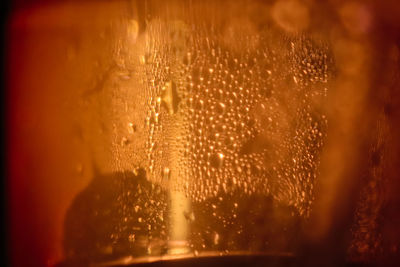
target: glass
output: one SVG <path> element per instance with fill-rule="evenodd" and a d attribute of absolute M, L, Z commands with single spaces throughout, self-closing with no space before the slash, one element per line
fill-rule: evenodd
<path fill-rule="evenodd" d="M 331 4 L 296 0 L 282 1 L 244 1 L 123 1 L 63 2 L 24 9 L 14 13 L 10 24 L 9 59 L 9 160 L 11 252 L 12 262 L 21 266 L 26 264 L 72 266 L 79 264 L 114 265 L 185 259 L 189 263 L 196 258 L 201 265 L 245 262 L 252 258 L 252 264 L 337 264 L 346 262 L 391 263 L 398 259 L 399 234 L 393 222 L 399 219 L 396 175 L 398 168 L 398 101 L 396 97 L 399 46 L 394 31 L 399 24 L 392 14 L 397 5 L 356 2 Z"/>

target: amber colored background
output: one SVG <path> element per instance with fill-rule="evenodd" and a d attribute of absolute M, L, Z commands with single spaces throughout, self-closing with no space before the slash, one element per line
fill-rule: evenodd
<path fill-rule="evenodd" d="M 120 17 L 120 12 L 126 6 L 121 6 L 122 1 L 85 1 L 81 2 L 71 1 L 39 1 L 16 1 L 6 24 L 6 81 L 7 165 L 6 194 L 8 248 L 9 264 L 13 266 L 53 266 L 63 259 L 63 237 L 64 217 L 69 206 L 76 195 L 89 183 L 91 176 L 89 165 L 87 142 L 82 140 L 78 123 L 84 115 L 73 109 L 77 98 L 85 90 L 92 87 L 98 71 L 98 66 L 110 59 L 110 53 L 107 46 L 107 40 L 102 39 L 100 32 L 109 24 L 110 18 Z"/>
<path fill-rule="evenodd" d="M 5 115 L 6 133 L 6 176 L 3 197 L 6 210 L 6 249 L 1 252 L 9 257 L 8 264 L 14 266 L 52 266 L 62 258 L 62 229 L 64 213 L 74 195 L 88 183 L 87 177 L 83 179 L 75 177 L 64 170 L 66 166 L 73 166 L 76 161 L 73 157 L 77 155 L 78 147 L 70 142 L 65 122 L 58 119 L 64 117 L 58 93 L 68 90 L 68 81 L 61 76 L 53 77 L 46 71 L 51 70 L 55 73 L 61 73 L 68 70 L 58 63 L 59 53 L 62 42 L 56 38 L 38 38 L 33 32 L 21 26 L 17 32 L 13 32 L 10 17 L 3 16 L 5 40 L 4 44 L 6 89 L 4 89 L 6 111 Z M 18 17 L 13 19 L 13 23 L 23 25 L 35 11 L 46 5 L 58 2 L 58 0 L 16 0 L 3 2 L 6 14 L 12 14 L 11 10 L 21 10 L 29 8 Z M 385 15 L 385 23 L 392 25 L 400 25 L 396 0 L 390 0 L 378 6 L 377 13 Z M 400 28 L 392 27 L 393 31 Z"/>
<path fill-rule="evenodd" d="M 74 196 L 87 185 L 88 179 L 78 175 L 73 171 L 80 158 L 80 152 L 84 153 L 84 149 L 79 149 L 78 144 L 71 139 L 69 116 L 63 106 L 64 97 L 75 84 L 69 78 L 69 69 L 65 64 L 65 41 L 62 32 L 52 32 L 45 28 L 52 28 L 52 23 L 61 17 L 60 22 L 66 21 L 68 16 L 62 8 L 56 11 L 41 13 L 44 8 L 61 1 L 31 0 L 18 0 L 8 5 L 9 16 L 5 24 L 6 47 L 5 45 L 6 65 L 5 72 L 7 89 L 5 90 L 7 110 L 6 114 L 7 160 L 6 192 L 7 249 L 4 253 L 8 256 L 7 263 L 11 266 L 53 266 L 62 259 L 63 224 L 65 212 Z"/>

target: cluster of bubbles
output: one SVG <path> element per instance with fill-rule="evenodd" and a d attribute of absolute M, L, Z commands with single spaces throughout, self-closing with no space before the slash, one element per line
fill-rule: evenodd
<path fill-rule="evenodd" d="M 182 20 L 154 19 L 149 21 L 130 47 L 123 43 L 117 44 L 117 73 L 114 77 L 112 95 L 114 117 L 112 151 L 115 170 L 130 169 L 135 173 L 140 165 L 145 171 L 146 178 L 162 192 L 128 190 L 124 184 L 118 200 L 121 219 L 112 237 L 115 246 L 130 247 L 134 255 L 152 255 L 165 253 L 171 226 L 167 193 L 180 192 L 184 194 L 191 207 L 183 212 L 189 226 L 189 244 L 195 254 L 202 250 L 261 250 L 272 249 L 286 251 L 289 245 L 296 246 L 291 238 L 295 235 L 298 218 L 306 218 L 311 210 L 320 154 L 326 134 L 327 121 L 324 106 L 334 71 L 331 49 L 325 42 L 302 34 L 287 34 L 278 28 L 266 25 L 258 29 L 248 21 L 240 21 L 222 29 L 206 23 L 187 23 Z"/>
<path fill-rule="evenodd" d="M 192 201 L 203 201 L 222 192 L 226 193 L 240 187 L 246 194 L 259 193 L 272 195 L 274 199 L 296 206 L 301 214 L 308 212 L 312 199 L 312 191 L 319 159 L 319 152 L 323 144 L 327 122 L 323 108 L 332 72 L 332 62 L 328 46 L 322 42 L 313 40 L 301 35 L 288 37 L 274 28 L 266 29 L 254 35 L 250 32 L 243 31 L 240 35 L 243 40 L 231 40 L 227 43 L 224 34 L 212 28 L 198 26 L 190 28 L 182 21 L 164 22 L 156 20 L 147 25 L 146 50 L 142 58 L 142 69 L 146 76 L 145 89 L 148 110 L 144 129 L 148 132 L 146 147 L 148 163 L 147 170 L 150 179 L 183 190 Z M 238 48 L 238 43 L 244 44 Z M 253 45 L 246 45 L 247 41 Z"/>
<path fill-rule="evenodd" d="M 110 217 L 115 218 L 112 229 L 104 229 L 108 238 L 93 250 L 108 251 L 108 244 L 112 241 L 114 251 L 137 256 L 165 253 L 171 226 L 169 194 L 179 191 L 184 193 L 191 207 L 183 213 L 190 227 L 190 245 L 196 256 L 202 250 L 288 250 L 286 244 L 296 245 L 290 238 L 296 235 L 296 220 L 307 218 L 311 210 L 321 153 L 327 131 L 326 105 L 327 97 L 335 71 L 334 66 L 349 65 L 348 73 L 359 70 L 361 52 L 353 42 L 340 42 L 333 47 L 317 37 L 305 32 L 310 23 L 309 10 L 300 0 L 276 1 L 271 10 L 271 21 L 260 25 L 255 17 L 233 18 L 223 23 L 191 18 L 179 20 L 146 17 L 144 23 L 131 19 L 116 32 L 115 59 L 96 62 L 95 71 L 105 68 L 95 80 L 94 89 L 84 96 L 100 95 L 92 100 L 94 121 L 100 121 L 100 127 L 90 127 L 91 137 L 101 127 L 99 137 L 94 143 L 111 143 L 111 151 L 94 155 L 111 155 L 100 163 L 112 161 L 112 171 L 129 170 L 129 174 L 115 175 L 116 184 L 108 185 L 107 191 L 114 193 L 104 201 L 94 198 L 93 202 L 102 204 L 117 200 L 109 207 L 94 211 L 95 223 Z M 354 254 L 377 253 L 382 241 L 378 233 L 379 212 L 382 206 L 383 186 L 380 180 L 383 172 L 385 137 L 389 132 L 383 118 L 374 131 L 376 145 L 370 151 L 371 169 L 362 191 L 352 232 L 354 240 L 349 250 Z M 356 33 L 368 30 L 370 18 L 362 6 L 351 4 L 340 11 L 345 27 Z M 352 58 L 345 55 L 333 61 L 332 51 L 337 47 L 345 51 L 354 51 Z M 146 173 L 138 176 L 139 167 L 143 168 Z M 105 146 L 96 146 L 101 152 Z M 360 16 L 356 21 L 350 16 Z"/>
<path fill-rule="evenodd" d="M 168 233 L 167 224 L 168 212 L 166 192 L 158 185 L 147 182 L 143 171 L 141 168 L 137 173 L 136 177 L 125 177 L 121 181 L 120 185 L 121 189 L 117 198 L 117 203 L 124 203 L 118 206 L 119 220 L 115 226 L 115 230 L 111 237 L 114 244 L 114 253 L 118 253 L 118 248 L 122 254 L 128 250 L 131 255 L 139 256 L 149 254 L 159 254 L 164 253 L 165 242 Z"/>

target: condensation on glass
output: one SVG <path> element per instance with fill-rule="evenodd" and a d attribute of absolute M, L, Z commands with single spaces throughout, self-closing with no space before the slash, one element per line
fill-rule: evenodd
<path fill-rule="evenodd" d="M 373 261 L 385 254 L 396 255 L 399 241 L 390 239 L 385 231 L 393 229 L 382 222 L 388 212 L 385 198 L 392 196 L 389 189 L 397 158 L 390 148 L 397 145 L 394 112 L 397 101 L 390 98 L 397 78 L 399 50 L 394 40 L 377 37 L 378 11 L 374 12 L 372 3 L 354 2 L 331 5 L 298 0 L 280 1 L 129 1 L 69 3 L 39 7 L 32 12 L 18 12 L 13 21 L 14 40 L 25 40 L 32 50 L 21 48 L 27 69 L 21 71 L 23 80 L 11 83 L 22 92 L 16 109 L 24 110 L 13 117 L 23 131 L 15 138 L 33 159 L 23 167 L 30 166 L 40 186 L 36 208 L 45 207 L 41 217 L 56 215 L 53 230 L 53 260 L 88 261 L 97 263 L 136 262 L 171 258 L 245 254 L 298 255 L 305 244 L 320 244 L 324 239 L 326 250 L 343 243 L 349 261 Z M 44 204 L 51 198 L 61 204 Z M 340 231 L 338 240 L 331 241 L 336 231 Z M 383 56 L 379 49 L 386 49 L 388 56 Z M 28 92 L 29 85 L 37 91 Z"/>

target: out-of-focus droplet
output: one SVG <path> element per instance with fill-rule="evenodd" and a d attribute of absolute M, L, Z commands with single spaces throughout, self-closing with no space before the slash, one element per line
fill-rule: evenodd
<path fill-rule="evenodd" d="M 140 208 L 137 204 L 134 208 L 135 212 L 137 213 L 139 210 Z"/>
<path fill-rule="evenodd" d="M 131 242 L 131 243 L 135 242 L 135 234 L 130 234 L 128 238 L 129 242 Z"/>
<path fill-rule="evenodd" d="M 136 125 L 134 123 L 130 122 L 129 121 L 127 127 L 128 129 L 128 133 L 130 134 L 134 134 L 132 133 L 136 132 Z"/>
<path fill-rule="evenodd" d="M 195 221 L 195 216 L 193 211 L 188 212 L 184 211 L 184 213 L 183 213 L 186 219 L 192 222 Z"/>
<path fill-rule="evenodd" d="M 339 14 L 343 24 L 347 30 L 351 33 L 356 35 L 361 34 L 367 33 L 371 27 L 372 21 L 372 17 L 370 11 L 365 4 L 363 4 L 360 2 L 351 1 L 345 3 L 339 10 Z"/>
<path fill-rule="evenodd" d="M 226 106 L 225 105 L 224 103 L 220 103 L 217 105 L 217 109 L 219 113 L 224 113 L 225 111 Z"/>
<path fill-rule="evenodd" d="M 147 61 L 145 55 L 140 55 L 139 58 L 139 62 L 144 65 L 145 63 L 146 65 Z"/>
<path fill-rule="evenodd" d="M 128 21 L 127 28 L 127 34 L 129 41 L 133 43 L 136 42 L 138 36 L 139 30 L 139 25 L 137 21 L 133 19 L 132 19 Z"/>
<path fill-rule="evenodd" d="M 167 110 L 170 115 L 175 114 L 178 110 L 178 106 L 181 100 L 181 99 L 178 94 L 177 90 L 176 85 L 173 81 L 169 81 L 167 82 L 166 82 L 163 88 L 162 98 L 162 102 L 164 106 Z"/>
<path fill-rule="evenodd" d="M 169 180 L 171 176 L 171 172 L 169 168 L 167 167 L 166 166 L 163 170 L 162 175 L 164 180 L 170 181 Z"/>
<path fill-rule="evenodd" d="M 218 233 L 214 233 L 213 241 L 214 245 L 217 245 L 219 242 L 220 237 Z"/>
<path fill-rule="evenodd" d="M 304 2 L 297 0 L 278 0 L 273 6 L 271 11 L 271 15 L 275 22 L 279 26 L 286 31 L 292 33 L 299 32 L 304 30 L 308 27 L 310 18 L 309 17 L 309 12 L 308 8 Z"/>
<path fill-rule="evenodd" d="M 128 138 L 124 137 L 121 139 L 121 144 L 122 146 L 126 146 L 126 145 L 130 144 L 130 142 Z"/>
<path fill-rule="evenodd" d="M 127 81 L 131 79 L 130 73 L 128 72 L 120 72 L 118 75 L 119 79 L 122 81 Z"/>
<path fill-rule="evenodd" d="M 224 159 L 224 155 L 221 153 L 216 153 L 212 155 L 210 159 L 210 165 L 215 168 L 220 168 L 223 164 Z"/>

